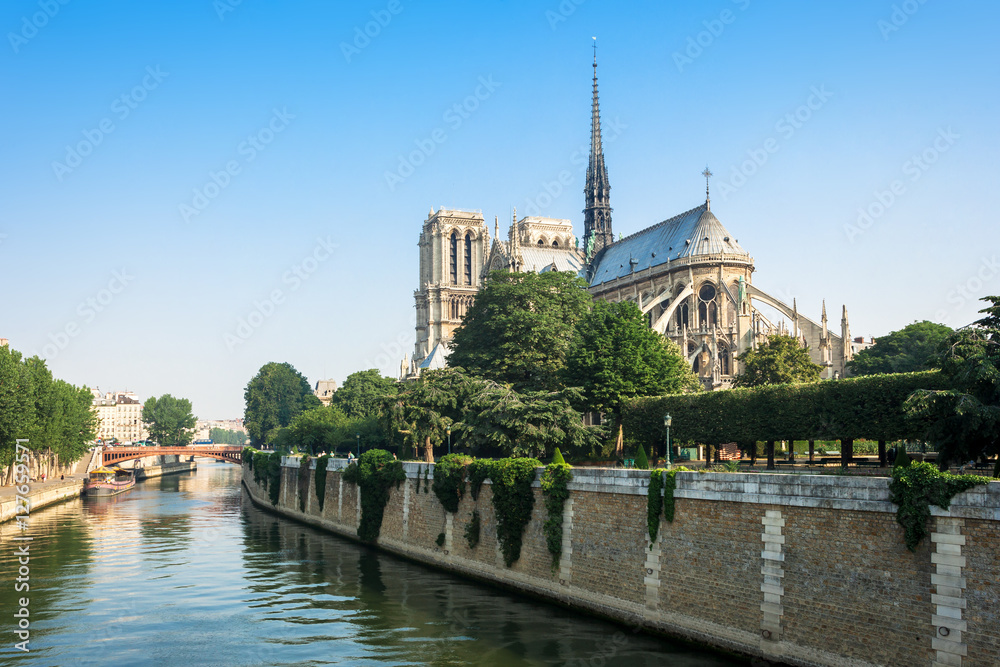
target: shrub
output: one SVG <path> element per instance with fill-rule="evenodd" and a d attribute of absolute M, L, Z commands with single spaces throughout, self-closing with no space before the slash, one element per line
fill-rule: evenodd
<path fill-rule="evenodd" d="M 640 444 L 637 451 L 635 458 L 635 467 L 638 469 L 649 469 L 649 463 L 643 446 Z"/>
<path fill-rule="evenodd" d="M 554 451 L 554 454 L 552 458 L 552 463 L 557 464 L 564 464 L 566 463 L 562 454 L 560 450 L 557 446 Z"/>
<path fill-rule="evenodd" d="M 435 541 L 435 542 L 439 547 L 443 547 L 444 544 L 446 540 L 446 534 L 442 531 L 437 537 Z"/>
<path fill-rule="evenodd" d="M 954 475 L 940 471 L 932 464 L 924 462 L 916 462 L 907 466 L 894 468 L 890 485 L 890 500 L 897 505 L 897 521 L 904 529 L 904 538 L 908 549 L 914 551 L 921 540 L 927 533 L 927 522 L 931 515 L 929 507 L 932 504 L 944 509 L 948 508 L 954 496 L 975 486 L 989 483 L 991 478 L 969 475 Z"/>

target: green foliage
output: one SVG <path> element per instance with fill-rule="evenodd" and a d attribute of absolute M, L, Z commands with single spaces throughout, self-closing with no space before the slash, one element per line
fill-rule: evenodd
<path fill-rule="evenodd" d="M 809 384 L 769 386 L 654 398 L 638 398 L 628 403 L 624 415 L 625 434 L 631 445 L 664 441 L 663 414 L 672 414 L 671 438 L 674 443 L 720 444 L 729 442 L 748 443 L 787 440 L 813 440 L 862 439 L 894 441 L 920 438 L 928 422 L 909 419 L 903 407 L 907 397 L 917 389 L 939 389 L 947 387 L 948 380 L 939 372 L 881 375 Z"/>
<path fill-rule="evenodd" d="M 298 478 L 298 483 L 297 487 L 300 511 L 305 512 L 306 502 L 307 504 L 310 473 L 310 459 L 309 454 L 301 457 L 299 461 Z"/>
<path fill-rule="evenodd" d="M 465 477 L 466 467 L 473 461 L 472 457 L 460 454 L 449 454 L 440 458 L 434 468 L 433 487 L 434 492 L 447 512 L 456 513 L 465 490 Z"/>
<path fill-rule="evenodd" d="M 321 405 L 319 399 L 315 397 L 306 378 L 288 363 L 280 363 L 270 362 L 261 367 L 256 376 L 249 381 L 244 394 L 246 403 L 244 424 L 250 437 L 251 444 L 256 447 L 271 443 L 272 431 L 289 425 L 294 417 L 304 411 Z"/>
<path fill-rule="evenodd" d="M 474 461 L 469 468 L 470 482 L 473 498 L 478 498 L 480 486 L 487 476 L 491 480 L 492 500 L 497 521 L 497 536 L 506 565 L 509 567 L 520 558 L 523 530 L 530 520 L 534 504 L 534 497 L 531 486 L 535 476 L 535 468 L 542 466 L 538 460 L 527 458 L 508 458 L 492 460 L 481 459 Z"/>
<path fill-rule="evenodd" d="M 947 339 L 941 359 L 941 373 L 947 380 L 947 387 L 915 391 L 906 404 L 909 414 L 927 424 L 921 436 L 936 445 L 939 453 L 938 464 L 944 468 L 951 461 L 967 461 L 1000 454 L 1000 297 L 986 297 L 993 305 L 981 310 L 987 316 L 972 325 L 955 332 Z"/>
<path fill-rule="evenodd" d="M 903 528 L 907 548 L 914 552 L 922 538 L 927 535 L 927 522 L 931 515 L 929 507 L 932 504 L 946 510 L 954 496 L 975 486 L 989 483 L 991 478 L 969 475 L 954 475 L 939 471 L 933 464 L 922 462 L 914 462 L 910 466 L 894 468 L 890 489 L 890 500 L 897 505 L 897 521 Z"/>
<path fill-rule="evenodd" d="M 407 383 L 397 395 L 387 397 L 384 402 L 384 410 L 391 428 L 405 436 L 405 441 L 415 449 L 424 448 L 424 460 L 429 462 L 433 460 L 432 446 L 444 442 L 449 427 L 462 418 L 468 398 L 479 389 L 483 381 L 467 375 L 460 367 L 422 373 L 418 380 Z"/>
<path fill-rule="evenodd" d="M 437 537 L 435 541 L 435 542 L 439 547 L 443 547 L 444 544 L 446 539 L 446 536 L 444 532 L 441 532 Z"/>
<path fill-rule="evenodd" d="M 952 329 L 947 326 L 930 322 L 925 320 L 908 325 L 902 329 L 878 338 L 873 346 L 857 353 L 848 364 L 849 371 L 856 376 L 889 373 L 899 373 L 918 372 L 940 368 L 939 350 L 952 333 Z"/>
<path fill-rule="evenodd" d="M 650 539 L 650 550 L 658 535 L 661 514 L 669 522 L 673 521 L 675 513 L 674 493 L 676 486 L 676 473 L 689 470 L 684 467 L 675 467 L 670 469 L 655 469 L 650 472 L 650 480 L 647 493 L 647 526 Z"/>
<path fill-rule="evenodd" d="M 272 452 L 266 456 L 264 467 L 265 472 L 264 476 L 265 484 L 272 505 L 277 505 L 280 496 L 281 476 L 281 466 L 282 452 Z"/>
<path fill-rule="evenodd" d="M 552 463 L 559 464 L 564 464 L 566 463 L 560 449 L 556 446 L 552 459 Z"/>
<path fill-rule="evenodd" d="M 430 466 L 427 466 L 424 471 L 424 487 L 423 489 L 425 494 L 429 493 L 431 484 L 430 483 Z"/>
<path fill-rule="evenodd" d="M 620 414 L 624 401 L 639 396 L 655 396 L 689 391 L 700 386 L 686 359 L 677 345 L 649 327 L 646 316 L 635 303 L 627 301 L 613 303 L 601 300 L 594 302 L 592 310 L 578 322 L 573 346 L 567 359 L 566 380 L 568 385 L 582 387 L 588 410 Z"/>
<path fill-rule="evenodd" d="M 562 541 L 563 511 L 565 502 L 569 496 L 568 484 L 572 479 L 571 467 L 563 462 L 554 462 L 545 467 L 540 482 L 547 514 L 544 530 L 548 549 L 552 555 L 552 568 L 557 567 L 562 551 Z"/>
<path fill-rule="evenodd" d="M 896 468 L 908 468 L 911 464 L 911 460 L 904 446 L 897 449 L 897 453 L 893 467 Z"/>
<path fill-rule="evenodd" d="M 212 427 L 209 431 L 209 438 L 216 444 L 222 444 L 242 446 L 247 442 L 247 434 L 241 431 Z"/>
<path fill-rule="evenodd" d="M 498 382 L 512 385 L 515 389 L 558 390 L 576 324 L 588 310 L 591 302 L 584 280 L 570 273 L 555 271 L 538 274 L 533 272 L 517 273 L 499 271 L 491 273 L 454 335 L 449 365 L 462 367 L 473 373 Z"/>
<path fill-rule="evenodd" d="M 635 468 L 644 470 L 649 469 L 649 464 L 648 459 L 642 444 L 640 444 L 637 450 L 635 458 Z"/>
<path fill-rule="evenodd" d="M 341 442 L 354 440 L 354 433 L 353 426 L 345 415 L 338 409 L 330 407 L 320 406 L 302 412 L 294 417 L 288 427 L 290 442 L 314 455 L 320 452 L 333 452 Z"/>
<path fill-rule="evenodd" d="M 454 428 L 462 435 L 464 443 L 475 451 L 486 455 L 501 454 L 517 457 L 548 457 L 558 446 L 584 456 L 600 450 L 604 431 L 599 427 L 584 426 L 582 416 L 572 405 L 582 402 L 580 391 L 574 388 L 567 388 L 560 391 L 515 391 L 512 387 L 488 380 L 481 383 L 480 390 L 467 401 L 467 409 Z"/>
<path fill-rule="evenodd" d="M 801 346 L 799 340 L 791 336 L 771 335 L 766 343 L 753 350 L 741 353 L 742 373 L 735 378 L 734 387 L 754 387 L 766 385 L 775 385 L 802 382 L 808 383 L 818 381 L 823 367 L 812 362 L 807 349 Z"/>
<path fill-rule="evenodd" d="M 464 531 L 464 535 L 470 549 L 474 549 L 478 544 L 480 540 L 480 532 L 481 528 L 479 511 L 475 510 L 471 514 L 471 518 Z"/>
<path fill-rule="evenodd" d="M 381 414 L 384 398 L 396 395 L 399 385 L 395 380 L 382 376 L 378 369 L 370 369 L 353 373 L 346 378 L 342 387 L 335 392 L 331 400 L 331 406 L 338 409 L 346 416 L 355 418 L 364 417 L 377 417 Z"/>
<path fill-rule="evenodd" d="M 317 458 L 314 482 L 317 499 L 320 512 L 322 512 L 324 506 L 326 486 L 327 473 L 330 455 L 326 454 Z"/>
<path fill-rule="evenodd" d="M 358 461 L 348 466 L 343 475 L 343 482 L 356 484 L 360 490 L 361 508 L 361 519 L 358 529 L 358 535 L 361 540 L 368 542 L 375 542 L 379 536 L 385 507 L 388 501 L 391 487 L 405 481 L 406 476 L 401 462 L 393 459 L 389 452 L 379 449 L 373 449 L 362 453 Z"/>
<path fill-rule="evenodd" d="M 143 404 L 142 415 L 142 422 L 147 425 L 150 439 L 161 445 L 168 446 L 185 446 L 190 444 L 193 434 L 192 430 L 196 425 L 196 419 L 192 412 L 191 402 L 187 399 L 174 398 L 168 393 L 158 398 L 151 397 Z"/>

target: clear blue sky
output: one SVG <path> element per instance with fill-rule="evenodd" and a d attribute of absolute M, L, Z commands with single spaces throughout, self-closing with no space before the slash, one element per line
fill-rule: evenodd
<path fill-rule="evenodd" d="M 418 234 L 430 206 L 481 209 L 489 220 L 527 209 L 564 170 L 569 184 L 537 212 L 571 220 L 582 235 L 583 175 L 576 152 L 588 143 L 592 36 L 599 36 L 600 90 L 616 232 L 627 234 L 700 204 L 706 163 L 714 170 L 713 210 L 756 260 L 754 283 L 817 319 L 824 297 L 836 323 L 846 302 L 854 335 L 877 336 L 923 318 L 960 326 L 974 320 L 978 296 L 1000 293 L 997 167 L 1000 6 L 993 2 L 895 1 L 852 0 L 834 3 L 735 1 L 653 3 L 574 0 L 543 2 L 290 2 L 186 0 L 159 3 L 11 0 L 0 7 L 0 84 L 3 90 L 0 174 L 0 333 L 18 350 L 46 355 L 54 374 L 77 384 L 189 397 L 199 418 L 239 417 L 245 383 L 268 361 L 289 361 L 313 381 L 376 366 L 395 376 L 402 353 L 412 353 Z M 402 181 L 388 184 L 386 174 L 428 141 L 434 148 Z M 877 214 L 859 227 L 859 208 Z"/>

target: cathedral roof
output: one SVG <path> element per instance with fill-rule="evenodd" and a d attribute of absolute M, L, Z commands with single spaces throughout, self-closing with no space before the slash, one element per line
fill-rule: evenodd
<path fill-rule="evenodd" d="M 560 248 L 548 246 L 522 246 L 520 250 L 523 261 L 523 270 L 541 273 L 554 270 L 578 273 L 583 269 L 583 256 L 574 248 Z"/>
<path fill-rule="evenodd" d="M 592 268 L 590 283 L 592 287 L 644 270 L 684 258 L 692 258 L 705 255 L 737 255 L 749 261 L 749 255 L 730 234 L 710 210 L 706 203 L 693 209 L 640 231 L 609 246 L 598 256 Z"/>

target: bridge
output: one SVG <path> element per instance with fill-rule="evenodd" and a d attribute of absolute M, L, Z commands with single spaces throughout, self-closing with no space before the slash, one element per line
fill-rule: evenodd
<path fill-rule="evenodd" d="M 104 449 L 101 453 L 101 465 L 107 465 L 119 463 L 124 461 L 152 456 L 165 455 L 207 457 L 241 465 L 243 446 L 237 446 L 193 445 L 195 446 L 115 447 Z"/>

